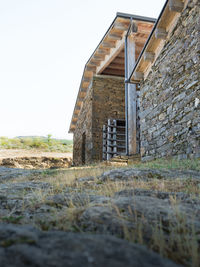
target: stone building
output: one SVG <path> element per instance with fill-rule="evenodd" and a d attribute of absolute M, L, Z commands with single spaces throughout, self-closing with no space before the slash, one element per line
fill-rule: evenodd
<path fill-rule="evenodd" d="M 104 149 L 104 136 L 103 127 L 106 127 L 106 148 L 107 158 L 122 153 L 117 150 L 120 146 L 117 142 L 117 134 L 122 126 L 116 126 L 117 120 L 124 121 L 126 126 L 124 141 L 126 155 L 140 154 L 143 160 L 148 160 L 160 157 L 175 156 L 179 158 L 200 157 L 200 91 L 199 72 L 200 32 L 199 25 L 200 3 L 196 0 L 167 0 L 157 20 L 133 15 L 118 13 L 105 35 L 86 64 L 83 75 L 69 131 L 74 133 L 74 151 L 73 158 L 74 164 L 78 165 L 102 160 Z M 114 124 L 109 126 L 111 120 Z"/>
<path fill-rule="evenodd" d="M 141 102 L 140 111 L 141 126 L 140 130 L 141 148 L 141 155 L 143 160 L 149 160 L 160 157 L 174 156 L 180 159 L 200 157 L 200 56 L 200 2 L 196 0 L 188 1 L 167 1 L 154 28 L 139 57 L 130 77 L 130 81 L 135 79 L 134 75 L 140 73 L 141 78 L 140 83 Z"/>
<path fill-rule="evenodd" d="M 108 119 L 108 118 L 125 119 L 124 110 L 125 110 L 124 91 L 124 79 L 117 77 L 100 75 L 92 77 L 92 81 L 84 100 L 83 105 L 76 124 L 76 129 L 74 133 L 73 158 L 74 164 L 78 165 L 86 163 L 90 163 L 96 161 L 102 160 L 102 148 L 103 144 L 102 140 L 103 136 L 102 128 Z"/>

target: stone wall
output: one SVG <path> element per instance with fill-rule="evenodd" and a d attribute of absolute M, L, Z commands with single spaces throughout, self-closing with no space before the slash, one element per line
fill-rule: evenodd
<path fill-rule="evenodd" d="M 83 105 L 79 114 L 77 122 L 75 131 L 73 135 L 73 164 L 76 165 L 81 165 L 83 164 L 82 159 L 82 140 L 84 132 L 86 136 L 85 157 L 85 163 L 90 163 L 92 160 L 92 96 L 93 90 L 91 86 L 90 86 L 83 103 Z"/>
<path fill-rule="evenodd" d="M 73 161 L 74 165 L 82 165 L 82 137 L 84 132 L 86 136 L 85 163 L 87 164 L 98 161 L 102 160 L 102 129 L 103 125 L 107 122 L 108 118 L 119 119 L 124 119 L 125 115 L 125 98 L 124 79 L 116 77 L 99 75 L 100 76 L 94 76 L 92 82 L 85 98 L 79 115 L 74 134 L 73 157 Z"/>
<path fill-rule="evenodd" d="M 200 106 L 199 102 L 200 98 L 199 66 L 200 62 L 200 39 L 199 35 L 200 29 L 200 24 L 199 17 L 200 11 L 199 2 L 195 0 L 191 0 L 179 19 L 177 24 L 152 68 L 146 80 L 141 85 L 141 155 L 144 161 L 160 157 L 171 156 L 175 156 L 180 159 L 185 158 L 189 158 L 200 157 Z"/>
<path fill-rule="evenodd" d="M 120 78 L 109 76 L 97 76 L 93 78 L 93 101 L 92 105 L 93 111 L 92 130 L 93 134 L 93 144 L 92 157 L 94 161 L 102 161 L 102 144 L 103 146 L 102 140 L 103 136 L 102 135 L 102 129 L 104 124 L 106 124 L 108 119 L 125 119 L 125 93 L 124 78 Z"/>

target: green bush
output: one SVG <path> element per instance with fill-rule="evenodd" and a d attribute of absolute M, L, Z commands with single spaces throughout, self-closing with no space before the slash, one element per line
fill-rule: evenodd
<path fill-rule="evenodd" d="M 0 149 L 36 149 L 44 151 L 61 152 L 72 152 L 73 147 L 73 143 L 72 140 L 58 139 L 53 139 L 50 134 L 46 137 L 18 137 L 14 138 L 0 137 Z"/>

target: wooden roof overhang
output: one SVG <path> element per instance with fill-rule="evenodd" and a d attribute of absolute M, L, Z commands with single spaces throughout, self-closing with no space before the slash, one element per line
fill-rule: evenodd
<path fill-rule="evenodd" d="M 127 82 L 131 82 L 135 83 L 136 81 L 139 82 L 146 79 L 150 71 L 152 66 L 156 60 L 164 46 L 166 40 L 170 38 L 170 35 L 174 28 L 178 20 L 181 15 L 181 13 L 185 8 L 187 6 L 188 0 L 167 0 L 165 3 L 156 23 L 155 24 L 150 35 L 145 44 L 138 58 L 131 74 L 127 81 Z"/>
<path fill-rule="evenodd" d="M 85 97 L 90 84 L 94 75 L 108 75 L 124 77 L 124 50 L 125 40 L 126 34 L 129 28 L 131 20 L 137 27 L 137 31 L 134 35 L 136 47 L 136 58 L 139 56 L 142 49 L 157 19 L 122 13 L 117 13 L 115 18 L 107 31 L 95 50 L 87 62 L 84 68 L 83 74 L 80 85 L 71 121 L 69 132 L 72 133 L 74 132 L 80 111 Z"/>

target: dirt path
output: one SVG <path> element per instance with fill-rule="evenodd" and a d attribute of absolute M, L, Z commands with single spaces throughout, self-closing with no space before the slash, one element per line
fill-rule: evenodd
<path fill-rule="evenodd" d="M 1 150 L 0 151 L 0 166 L 28 169 L 38 169 L 59 168 L 67 168 L 71 166 L 72 162 L 72 153 L 66 153 L 50 152 L 46 152 L 35 150 L 12 149 L 3 149 Z"/>
<path fill-rule="evenodd" d="M 21 157 L 47 157 L 64 158 L 72 158 L 72 153 L 68 153 L 52 152 L 47 152 L 35 150 L 31 150 L 17 149 L 0 149 L 0 159 L 10 158 Z"/>

